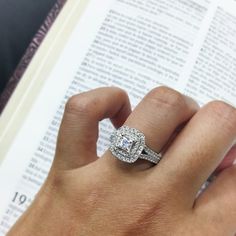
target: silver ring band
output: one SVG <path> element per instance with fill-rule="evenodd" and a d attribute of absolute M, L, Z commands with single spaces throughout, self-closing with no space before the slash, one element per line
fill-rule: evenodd
<path fill-rule="evenodd" d="M 111 136 L 111 144 L 109 148 L 109 149 L 113 155 L 114 156 L 123 162 L 132 163 L 136 162 L 139 159 L 147 160 L 148 161 L 155 164 L 158 164 L 162 158 L 162 157 L 161 153 L 156 153 L 145 144 L 145 135 L 137 129 L 128 127 L 129 126 L 122 126 L 122 127 L 115 131 Z"/>

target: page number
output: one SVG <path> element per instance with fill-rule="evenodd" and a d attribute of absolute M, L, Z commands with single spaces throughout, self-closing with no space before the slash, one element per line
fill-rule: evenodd
<path fill-rule="evenodd" d="M 12 200 L 12 202 L 17 203 L 19 205 L 23 205 L 27 200 L 27 196 L 23 194 L 21 194 L 18 192 L 16 192 Z"/>

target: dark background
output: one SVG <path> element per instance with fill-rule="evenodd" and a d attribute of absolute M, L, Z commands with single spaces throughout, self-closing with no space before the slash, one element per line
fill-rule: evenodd
<path fill-rule="evenodd" d="M 32 39 L 43 22 L 49 12 L 53 6 L 56 2 L 56 0 L 0 0 L 0 95 L 5 87 L 7 82 L 12 75 L 15 69 Z"/>

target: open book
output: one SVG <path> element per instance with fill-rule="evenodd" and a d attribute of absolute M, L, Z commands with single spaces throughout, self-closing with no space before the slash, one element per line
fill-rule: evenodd
<path fill-rule="evenodd" d="M 133 108 L 148 91 L 160 85 L 166 85 L 193 97 L 202 105 L 214 99 L 220 99 L 236 105 L 236 0 L 230 0 L 133 0 L 69 0 L 33 60 L 3 113 L 0 120 L 0 235 L 4 235 L 21 214 L 29 205 L 47 176 L 53 159 L 58 130 L 66 102 L 72 95 L 98 87 L 109 86 L 119 86 L 128 92 Z M 100 123 L 100 135 L 98 143 L 98 155 L 102 154 L 109 143 L 109 135 L 112 129 L 111 124 L 107 120 Z"/>

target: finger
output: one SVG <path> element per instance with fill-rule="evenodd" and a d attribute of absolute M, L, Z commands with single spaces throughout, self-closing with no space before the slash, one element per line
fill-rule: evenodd
<path fill-rule="evenodd" d="M 65 112 L 59 133 L 56 156 L 57 157 L 55 161 L 58 167 L 65 169 L 70 169 L 79 167 L 87 164 L 97 159 L 97 155 L 96 151 L 97 149 L 96 145 L 98 137 L 98 122 L 106 118 L 110 118 L 113 124 L 117 127 L 121 126 L 124 123 L 131 111 L 129 100 L 127 94 L 122 90 L 114 87 L 112 88 L 101 88 L 88 92 L 77 95 L 71 98 L 66 105 Z"/>
<path fill-rule="evenodd" d="M 160 152 L 164 146 L 168 141 L 179 125 L 185 122 L 191 118 L 195 113 L 198 109 L 198 105 L 191 99 L 183 95 L 178 92 L 166 87 L 160 87 L 153 90 L 149 93 L 147 95 L 131 114 L 125 123 L 127 126 L 138 129 L 140 131 L 145 134 L 146 138 L 145 143 L 152 149 L 157 152 Z M 139 162 L 132 165 L 136 167 Z M 120 162 L 118 161 L 116 165 L 120 165 Z M 143 161 L 139 163 L 143 165 Z"/>
<path fill-rule="evenodd" d="M 236 200 L 235 202 L 236 196 L 236 166 L 232 166 L 232 167 L 225 169 L 207 189 L 200 195 L 195 204 L 194 211 L 197 216 L 203 220 L 207 218 L 207 222 L 211 222 L 216 229 L 219 235 L 235 235 L 236 229 Z M 221 234 L 218 232 L 223 232 Z"/>
<path fill-rule="evenodd" d="M 161 165 L 164 173 L 169 184 L 170 181 L 176 190 L 182 192 L 184 198 L 188 198 L 190 202 L 188 203 L 192 204 L 198 191 L 202 185 L 213 172 L 220 163 L 233 144 L 236 136 L 236 111 L 233 107 L 222 102 L 212 102 L 206 106 L 195 115 L 176 139 L 166 153 Z"/>

